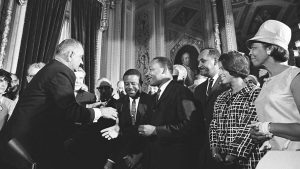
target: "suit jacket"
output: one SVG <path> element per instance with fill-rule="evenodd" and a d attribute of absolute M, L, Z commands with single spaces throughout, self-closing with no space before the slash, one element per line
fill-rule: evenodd
<path fill-rule="evenodd" d="M 149 138 L 148 143 L 147 149 L 145 153 L 146 165 L 145 167 L 151 169 L 167 169 L 165 168 L 179 169 L 192 168 L 191 153 L 192 150 L 190 142 L 191 140 L 191 133 L 189 128 L 190 118 L 191 114 L 195 111 L 195 107 L 192 93 L 189 89 L 173 81 L 171 81 L 168 85 L 165 90 L 161 95 L 159 100 L 153 108 L 153 113 L 150 118 L 150 125 L 156 126 L 156 132 L 157 134 Z"/>
<path fill-rule="evenodd" d="M 76 97 L 76 101 L 81 105 L 85 106 L 87 104 L 91 104 L 96 102 L 96 98 L 95 94 L 82 90 L 79 90 L 77 93 Z"/>
<path fill-rule="evenodd" d="M 209 139 L 208 132 L 211 120 L 212 120 L 214 108 L 214 104 L 217 98 L 220 94 L 228 89 L 228 86 L 221 84 L 221 80 L 219 76 L 212 88 L 210 95 L 208 97 L 206 94 L 208 82 L 209 79 L 199 85 L 195 88 L 194 95 L 196 102 L 197 108 L 201 114 L 199 114 L 203 117 L 204 123 L 204 134 L 200 139 L 201 144 L 203 144 L 200 149 L 197 161 L 197 168 L 203 168 L 212 169 L 219 168 L 214 159 L 212 158 L 210 149 L 209 144 Z"/>
<path fill-rule="evenodd" d="M 82 125 L 76 130 L 72 136 L 65 141 L 65 147 L 68 153 L 73 159 L 73 164 L 72 169 L 84 169 L 82 168 L 94 169 L 103 168 L 108 158 L 110 158 L 111 152 L 116 148 L 117 144 L 115 139 L 111 140 L 107 140 L 106 138 L 102 137 L 101 130 L 106 128 L 115 125 L 115 120 L 103 118 L 101 117 L 96 123 L 86 124 Z M 112 96 L 107 102 L 104 107 L 111 107 L 116 108 L 116 101 Z"/>
<path fill-rule="evenodd" d="M 130 111 L 130 100 L 128 95 L 126 95 L 119 100 L 118 101 L 119 123 L 121 135 L 121 152 L 120 150 L 121 157 L 128 155 L 140 153 L 144 150 L 145 146 L 145 137 L 139 135 L 138 132 L 138 126 L 146 123 L 147 120 L 151 114 L 152 110 L 150 109 L 153 107 L 153 103 L 154 103 L 151 96 L 143 92 L 142 92 L 140 96 L 139 103 L 137 108 L 136 121 L 135 125 L 132 125 L 132 121 Z"/>
<path fill-rule="evenodd" d="M 89 109 L 79 106 L 75 99 L 74 93 L 75 75 L 73 71 L 63 64 L 55 60 L 53 60 L 37 73 L 29 84 L 20 98 L 16 106 L 10 119 L 0 135 L 2 146 L 1 152 L 8 151 L 7 146 L 7 141 L 13 138 L 17 139 L 28 152 L 32 156 L 33 160 L 37 162 L 39 166 L 43 166 L 47 168 L 64 168 L 66 163 L 63 147 L 63 143 L 65 138 L 65 126 L 75 122 L 84 123 L 92 122 L 94 118 L 94 113 L 93 109 Z M 14 164 L 18 165 L 17 161 L 13 161 Z"/>
<path fill-rule="evenodd" d="M 208 82 L 208 79 L 204 82 L 199 85 L 195 88 L 194 95 L 196 102 L 197 107 L 200 109 L 203 115 L 206 129 L 208 131 L 210 123 L 212 119 L 213 113 L 214 103 L 218 96 L 223 92 L 229 89 L 228 86 L 221 84 L 221 80 L 219 76 L 218 78 L 212 87 L 211 93 L 208 97 L 206 94 Z"/>

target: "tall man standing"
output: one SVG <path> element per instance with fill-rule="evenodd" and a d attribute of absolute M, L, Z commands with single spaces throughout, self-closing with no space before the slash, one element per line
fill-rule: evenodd
<path fill-rule="evenodd" d="M 221 80 L 219 76 L 219 70 L 218 61 L 220 54 L 218 50 L 213 48 L 206 48 L 200 53 L 198 59 L 199 63 L 198 67 L 200 71 L 200 74 L 208 78 L 207 80 L 199 85 L 195 89 L 194 96 L 196 100 L 197 109 L 198 108 L 202 114 L 204 121 L 206 133 L 208 133 L 210 123 L 213 115 L 214 103 L 218 96 L 220 94 L 228 88 L 225 86 L 221 85 Z M 215 163 L 212 159 L 211 153 L 209 147 L 209 138 L 207 134 L 204 139 L 204 149 L 200 153 L 200 164 L 198 164 L 198 168 L 203 167 L 208 169 L 213 168 L 214 163 Z"/>
<path fill-rule="evenodd" d="M 35 75 L 20 98 L 14 110 L 13 114 L 5 127 L 0 134 L 1 142 L 1 154 L 7 155 L 5 152 L 9 150 L 7 144 L 12 139 L 18 140 L 35 162 L 37 162 L 39 168 L 53 169 L 70 168 L 64 150 L 63 146 L 65 135 L 64 128 L 68 125 L 74 122 L 89 123 L 97 121 L 101 116 L 103 117 L 117 119 L 117 112 L 113 108 L 97 109 L 89 109 L 79 106 L 75 99 L 74 92 L 75 76 L 74 71 L 78 69 L 79 65 L 83 63 L 82 58 L 84 51 L 82 46 L 78 41 L 71 39 L 66 39 L 57 46 L 55 54 L 55 59 L 48 64 Z M 8 162 L 12 163 L 18 168 L 25 168 L 20 164 L 7 156 Z"/>
<path fill-rule="evenodd" d="M 149 138 L 149 143 L 145 154 L 146 166 L 144 167 L 151 169 L 167 169 L 165 168 L 180 169 L 193 168 L 192 163 L 192 155 L 193 155 L 190 142 L 191 140 L 191 134 L 189 129 L 190 117 L 195 110 L 195 106 L 193 100 L 193 95 L 189 89 L 173 81 L 172 76 L 173 67 L 170 60 L 165 57 L 156 57 L 151 62 L 149 66 L 149 71 L 146 75 L 150 82 L 150 85 L 160 87 L 155 98 L 156 103 L 148 125 L 140 125 L 138 129 L 139 133 L 140 134 Z"/>

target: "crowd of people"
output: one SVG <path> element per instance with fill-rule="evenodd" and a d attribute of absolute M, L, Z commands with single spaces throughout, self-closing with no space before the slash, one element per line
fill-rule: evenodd
<path fill-rule="evenodd" d="M 73 39 L 64 40 L 56 48 L 54 59 L 49 64 L 35 63 L 28 68 L 28 86 L 19 94 L 20 87 L 18 77 L 2 69 L 0 71 L 0 167 L 10 169 L 26 168 L 57 169 L 94 169 L 98 168 L 111 169 L 243 169 L 266 168 L 267 164 L 263 163 L 263 157 L 271 151 L 295 151 L 300 149 L 300 90 L 296 90 L 300 83 L 300 68 L 288 65 L 288 45 L 291 38 L 291 29 L 286 25 L 276 20 L 268 20 L 262 24 L 255 36 L 246 42 L 250 51 L 249 56 L 237 51 L 231 51 L 221 54 L 216 48 L 204 48 L 198 56 L 199 77 L 205 77 L 197 84 L 192 83 L 196 76 L 188 69 L 189 57 L 184 52 L 183 65 L 175 65 L 166 57 L 154 57 L 150 63 L 148 72 L 144 76 L 136 69 L 128 69 L 117 84 L 116 95 L 110 79 L 102 78 L 97 81 L 93 94 L 84 83 L 85 71 L 81 68 L 84 51 L 81 43 Z M 261 88 L 260 83 L 254 75 L 250 75 L 250 62 L 256 67 L 267 71 L 268 77 Z M 141 90 L 145 80 L 149 85 L 149 92 Z"/>

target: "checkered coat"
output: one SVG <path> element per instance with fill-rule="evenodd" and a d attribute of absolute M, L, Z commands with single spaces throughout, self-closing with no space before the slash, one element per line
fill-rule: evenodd
<path fill-rule="evenodd" d="M 259 152 L 259 145 L 255 144 L 250 137 L 250 128 L 246 126 L 252 122 L 250 121 L 257 121 L 257 116 L 255 107 L 254 102 L 260 92 L 260 88 L 252 84 L 247 84 L 249 85 L 234 94 L 231 89 L 226 91 L 219 95 L 215 103 L 214 108 L 213 119 L 210 125 L 209 135 L 210 137 L 210 146 L 219 148 L 221 154 L 230 155 L 237 157 L 237 162 L 240 168 L 250 169 L 255 168 L 258 162 L 261 158 L 263 156 L 263 152 Z"/>

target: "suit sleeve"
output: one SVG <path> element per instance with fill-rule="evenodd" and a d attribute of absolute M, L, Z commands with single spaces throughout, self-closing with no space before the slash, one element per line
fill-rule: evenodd
<path fill-rule="evenodd" d="M 174 103 L 174 106 L 176 106 L 176 113 L 178 118 L 177 122 L 176 122 L 172 124 L 168 124 L 156 127 L 156 132 L 158 137 L 175 137 L 190 136 L 191 132 L 191 127 L 190 118 L 192 114 L 192 113 L 196 111 L 196 108 L 194 102 L 192 93 L 187 88 L 183 88 L 187 90 L 179 90 L 179 92 L 176 96 L 176 103 Z"/>
<path fill-rule="evenodd" d="M 73 86 L 72 83 L 73 83 L 70 76 L 63 72 L 58 72 L 51 80 L 49 86 L 49 90 L 54 101 L 58 108 L 64 111 L 65 115 L 65 117 L 68 121 L 84 123 L 88 123 L 93 121 L 95 115 L 93 109 L 89 109 L 82 107 L 77 103 L 75 99 Z"/>

